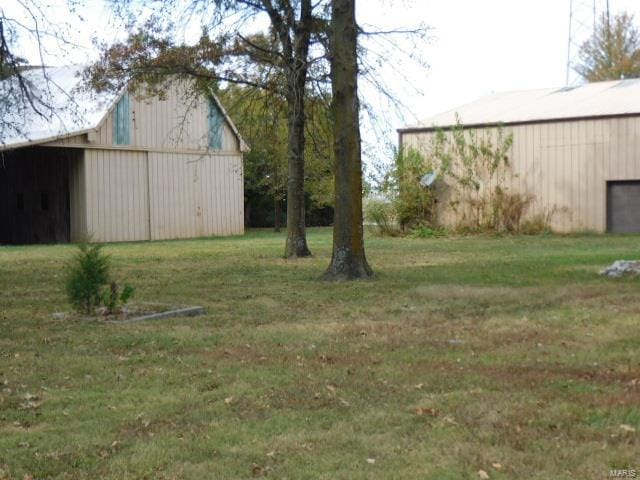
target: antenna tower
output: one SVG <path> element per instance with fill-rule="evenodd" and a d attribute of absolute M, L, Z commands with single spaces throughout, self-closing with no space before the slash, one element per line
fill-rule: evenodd
<path fill-rule="evenodd" d="M 569 21 L 569 33 L 567 53 L 566 76 L 566 86 L 580 84 L 580 78 L 573 69 L 578 60 L 578 56 L 581 45 L 590 37 L 594 34 L 597 26 L 599 16 L 603 13 L 609 14 L 609 0 L 569 0 L 570 4 Z"/>

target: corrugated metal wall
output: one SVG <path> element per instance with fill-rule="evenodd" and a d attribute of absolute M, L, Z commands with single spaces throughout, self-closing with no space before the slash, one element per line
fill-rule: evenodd
<path fill-rule="evenodd" d="M 75 242 L 86 240 L 87 226 L 87 212 L 85 199 L 86 197 L 86 175 L 84 154 L 84 150 L 79 149 L 77 150 L 79 158 L 71 164 L 69 176 L 70 222 L 70 241 Z"/>
<path fill-rule="evenodd" d="M 85 156 L 85 171 L 87 198 L 87 230 L 95 241 L 151 240 L 219 235 L 241 234 L 244 230 L 242 157 L 238 155 L 192 154 L 173 152 L 144 152 L 116 150 L 87 149 Z"/>
<path fill-rule="evenodd" d="M 147 153 L 130 151 L 87 149 L 85 153 L 87 232 L 93 240 L 106 242 L 149 239 L 147 166 Z"/>
<path fill-rule="evenodd" d="M 510 181 L 513 188 L 525 193 L 533 194 L 536 200 L 531 210 L 531 214 L 543 214 L 553 210 L 552 229 L 563 232 L 586 230 L 601 232 L 606 231 L 606 181 L 640 179 L 640 117 L 596 119 L 523 125 L 505 127 L 505 133 L 512 132 L 514 137 L 511 159 L 515 176 Z M 430 132 L 401 134 L 403 146 L 416 148 L 424 152 L 428 152 L 434 134 Z M 455 223 L 455 216 L 444 220 L 449 224 Z M 486 130 L 478 130 L 480 135 L 489 134 Z"/>

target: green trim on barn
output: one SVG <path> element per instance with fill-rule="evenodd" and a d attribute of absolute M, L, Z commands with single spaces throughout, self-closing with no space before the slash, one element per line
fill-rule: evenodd
<path fill-rule="evenodd" d="M 224 120 L 224 116 L 220 110 L 216 102 L 212 97 L 209 100 L 208 127 L 209 125 L 208 146 L 209 148 L 215 150 L 222 150 L 222 137 Z"/>
<path fill-rule="evenodd" d="M 128 92 L 125 92 L 117 103 L 115 107 L 113 116 L 114 120 L 113 129 L 113 143 L 116 145 L 129 145 L 131 142 L 130 136 L 131 124 L 131 110 L 130 97 Z"/>

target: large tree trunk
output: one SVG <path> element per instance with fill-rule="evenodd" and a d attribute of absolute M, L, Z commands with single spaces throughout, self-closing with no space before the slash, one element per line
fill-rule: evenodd
<path fill-rule="evenodd" d="M 304 107 L 305 89 L 307 69 L 305 52 L 303 59 L 298 58 L 294 59 L 294 66 L 288 72 L 287 98 L 288 108 L 288 172 L 287 195 L 287 237 L 285 249 L 285 257 L 306 257 L 312 255 L 307 245 L 305 223 L 304 156 L 305 144 L 305 111 Z"/>
<path fill-rule="evenodd" d="M 355 0 L 333 0 L 331 26 L 331 74 L 333 98 L 332 106 L 335 164 L 335 200 L 332 261 L 324 276 L 328 280 L 350 280 L 370 277 L 373 273 L 365 257 L 363 233 L 361 144 L 359 118 L 359 104 L 357 90 L 357 26 L 355 16 Z"/>

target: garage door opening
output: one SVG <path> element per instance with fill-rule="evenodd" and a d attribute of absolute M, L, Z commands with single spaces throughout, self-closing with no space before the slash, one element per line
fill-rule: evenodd
<path fill-rule="evenodd" d="M 26 244 L 70 242 L 70 219 L 69 174 L 72 163 L 80 161 L 82 152 L 77 150 L 39 147 L 31 147 L 0 153 L 0 244 Z"/>
<path fill-rule="evenodd" d="M 631 180 L 629 181 L 611 181 L 607 182 L 607 231 L 611 233 L 640 233 L 640 180 Z"/>

